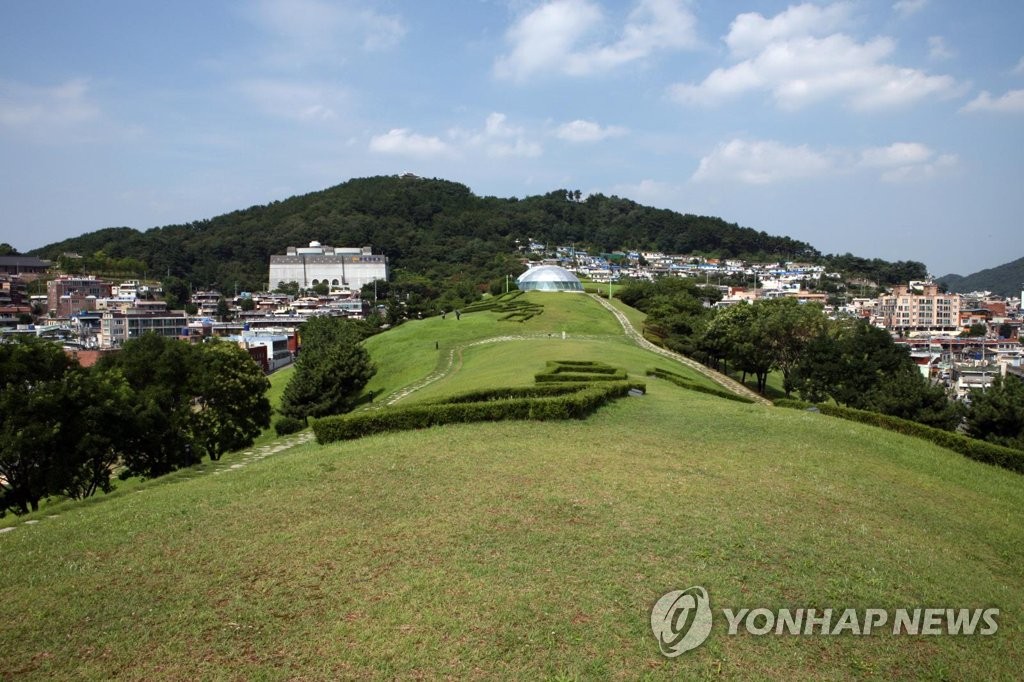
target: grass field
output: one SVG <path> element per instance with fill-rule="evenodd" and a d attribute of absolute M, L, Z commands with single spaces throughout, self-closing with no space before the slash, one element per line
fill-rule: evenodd
<path fill-rule="evenodd" d="M 1024 664 L 1024 526 L 1024 478 L 914 439 L 817 414 L 734 403 L 648 379 L 648 395 L 616 401 L 582 422 L 473 424 L 383 435 L 329 446 L 306 444 L 241 469 L 144 488 L 0 534 L 0 668 L 4 679 L 785 679 L 1018 679 Z M 990 637 L 911 636 L 728 636 L 719 608 L 905 608 L 930 607 L 1001 608 L 998 633 Z M 537 339 L 468 347 L 458 370 L 407 400 L 532 376 L 546 358 L 597 359 L 634 371 L 657 362 L 604 330 L 595 312 L 592 339 Z M 649 627 L 650 608 L 662 594 L 694 585 L 707 587 L 716 619 L 708 642 L 676 659 L 663 658 Z M 399 366 L 383 371 L 382 389 L 421 378 L 437 361 L 414 347 L 431 320 L 376 337 L 375 359 L 390 353 Z M 457 332 L 438 339 L 453 347 L 495 334 L 465 315 Z M 413 358 L 387 348 L 389 333 Z"/>

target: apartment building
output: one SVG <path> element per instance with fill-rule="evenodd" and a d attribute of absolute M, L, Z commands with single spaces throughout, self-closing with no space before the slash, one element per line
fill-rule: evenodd
<path fill-rule="evenodd" d="M 916 333 L 954 333 L 959 331 L 961 300 L 958 294 L 939 292 L 938 285 L 933 283 L 912 282 L 907 285 L 896 285 L 891 293 L 882 295 L 877 299 L 875 307 L 875 317 L 885 328 L 902 336 L 907 336 Z"/>

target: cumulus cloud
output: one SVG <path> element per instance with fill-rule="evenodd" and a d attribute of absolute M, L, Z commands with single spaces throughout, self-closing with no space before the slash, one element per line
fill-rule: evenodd
<path fill-rule="evenodd" d="M 752 92 L 769 92 L 781 109 L 793 110 L 828 99 L 839 99 L 855 110 L 871 110 L 902 106 L 933 96 L 952 97 L 963 90 L 951 76 L 930 75 L 920 70 L 898 66 L 887 62 L 895 50 L 895 41 L 884 36 L 861 43 L 845 34 L 831 32 L 847 19 L 849 7 L 841 4 L 828 8 L 806 5 L 792 7 L 770 19 L 754 14 L 740 15 L 733 23 L 725 39 L 738 63 L 716 69 L 698 84 L 675 84 L 668 90 L 674 99 L 688 105 L 711 105 Z"/>
<path fill-rule="evenodd" d="M 607 23 L 601 6 L 590 0 L 550 0 L 524 15 L 510 27 L 505 36 L 511 50 L 496 60 L 493 73 L 500 78 L 521 81 L 540 74 L 553 73 L 574 76 L 587 76 L 643 59 L 658 51 L 691 48 L 697 46 L 696 19 L 681 0 L 639 0 L 630 13 L 617 39 L 606 43 L 586 41 Z"/>
<path fill-rule="evenodd" d="M 18 129 L 34 129 L 38 130 L 61 129 L 97 119 L 101 109 L 91 100 L 88 79 L 72 79 L 58 85 L 49 87 L 38 87 L 0 80 L 0 126 Z"/>
<path fill-rule="evenodd" d="M 994 97 L 987 91 L 983 91 L 973 100 L 963 107 L 960 111 L 967 112 L 1024 113 L 1024 90 L 1012 90 L 999 97 Z"/>
<path fill-rule="evenodd" d="M 506 115 L 498 112 L 493 112 L 486 118 L 483 129 L 471 130 L 455 128 L 448 132 L 450 138 L 468 150 L 482 150 L 486 156 L 493 158 L 524 157 L 530 158 L 540 156 L 544 150 L 540 144 L 529 139 L 524 128 L 510 124 Z"/>
<path fill-rule="evenodd" d="M 880 179 L 885 182 L 894 183 L 925 180 L 936 176 L 946 170 L 953 168 L 958 162 L 958 156 L 951 154 L 939 154 L 923 143 L 894 143 L 886 147 L 867 148 L 861 152 L 860 166 L 881 171 Z"/>
<path fill-rule="evenodd" d="M 838 149 L 817 150 L 805 145 L 789 146 L 773 140 L 755 141 L 734 139 L 721 144 L 701 160 L 697 170 L 692 177 L 692 181 L 736 182 L 753 185 L 764 185 L 796 181 L 833 174 L 847 174 L 859 172 L 877 173 L 880 180 L 893 183 L 930 179 L 955 166 L 959 160 L 953 154 L 940 154 L 923 144 L 914 142 L 900 142 L 881 147 L 868 148 L 858 151 Z"/>
<path fill-rule="evenodd" d="M 370 151 L 382 154 L 427 158 L 451 155 L 452 151 L 446 143 L 437 137 L 420 135 L 404 128 L 396 128 L 390 130 L 385 134 L 372 137 L 369 146 Z"/>
<path fill-rule="evenodd" d="M 280 66 L 301 66 L 311 63 L 329 62 L 338 63 L 346 52 L 355 44 L 367 52 L 391 48 L 403 39 L 407 31 L 404 22 L 399 16 L 382 13 L 356 2 L 327 2 L 323 0 L 259 0 L 253 7 L 251 19 L 271 36 L 271 42 L 267 47 L 269 58 Z"/>
<path fill-rule="evenodd" d="M 747 184 L 761 185 L 816 176 L 831 170 L 834 164 L 826 155 L 812 150 L 805 145 L 790 147 L 775 141 L 749 141 L 734 139 L 719 146 L 710 154 L 701 159 L 699 166 L 692 179 L 696 181 L 736 181 Z"/>
<path fill-rule="evenodd" d="M 893 4 L 893 11 L 902 18 L 907 18 L 921 11 L 928 4 L 928 0 L 899 0 Z"/>
<path fill-rule="evenodd" d="M 733 21 L 725 41 L 734 57 L 746 57 L 755 55 L 771 44 L 797 37 L 812 36 L 823 37 L 839 29 L 849 21 L 852 8 L 848 2 L 840 2 L 824 7 L 811 4 L 792 6 L 781 13 L 769 19 L 758 13 L 751 12 L 738 15 Z"/>
<path fill-rule="evenodd" d="M 621 136 L 627 134 L 627 129 L 619 126 L 604 126 L 592 121 L 579 119 L 560 125 L 555 132 L 556 137 L 569 142 L 580 143 L 588 143 L 601 141 L 608 138 Z"/>

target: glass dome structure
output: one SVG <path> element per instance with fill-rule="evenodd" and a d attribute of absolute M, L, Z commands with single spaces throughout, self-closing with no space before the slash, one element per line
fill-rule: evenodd
<path fill-rule="evenodd" d="M 532 268 L 517 278 L 517 287 L 523 291 L 583 291 L 583 287 L 579 279 L 574 274 L 563 268 L 557 266 L 545 265 Z"/>

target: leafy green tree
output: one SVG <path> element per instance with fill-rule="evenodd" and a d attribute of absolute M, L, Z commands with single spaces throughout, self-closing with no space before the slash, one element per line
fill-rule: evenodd
<path fill-rule="evenodd" d="M 790 297 L 766 301 L 757 301 L 754 306 L 762 306 L 767 314 L 764 320 L 766 340 L 773 356 L 773 366 L 783 372 L 783 386 L 788 398 L 795 386 L 794 370 L 801 359 L 809 342 L 823 331 L 827 324 L 827 319 L 819 306 L 812 304 L 802 304 Z"/>
<path fill-rule="evenodd" d="M 245 312 L 249 312 L 254 310 L 256 305 L 254 300 L 250 297 L 244 297 L 239 300 L 239 309 Z"/>
<path fill-rule="evenodd" d="M 189 301 L 191 294 L 189 284 L 186 280 L 178 277 L 171 276 L 166 278 L 162 281 L 163 296 L 168 308 L 172 310 L 179 310 L 184 308 Z"/>
<path fill-rule="evenodd" d="M 5 242 L 0 244 L 0 256 L 15 256 L 20 255 L 16 248 Z"/>
<path fill-rule="evenodd" d="M 905 348 L 896 345 L 889 333 L 862 320 L 842 320 L 833 324 L 828 331 L 817 336 L 809 342 L 802 359 L 795 368 L 793 384 L 805 399 L 817 401 L 827 395 L 843 405 L 863 409 L 871 409 L 871 397 L 888 378 L 909 370 L 917 372 Z"/>
<path fill-rule="evenodd" d="M 193 429 L 198 446 L 214 460 L 218 460 L 221 454 L 249 446 L 262 430 L 270 425 L 271 407 L 266 395 L 270 385 L 262 370 L 245 350 L 231 343 L 214 341 L 199 346 L 190 386 L 193 396 L 193 414 L 196 424 Z"/>
<path fill-rule="evenodd" d="M 966 417 L 966 432 L 973 437 L 1024 450 L 1024 381 L 1012 376 L 997 377 L 988 389 L 971 391 L 970 404 Z"/>
<path fill-rule="evenodd" d="M 987 325 L 980 323 L 972 323 L 969 328 L 960 334 L 961 337 L 984 337 L 987 333 Z"/>
<path fill-rule="evenodd" d="M 201 462 L 202 451 L 197 442 L 192 383 L 196 369 L 198 352 L 194 346 L 153 334 L 146 334 L 139 338 L 128 341 L 118 354 L 103 357 L 98 364 L 103 369 L 119 369 L 136 395 L 133 411 L 124 417 L 131 421 L 136 440 L 123 460 L 128 473 L 148 477 L 155 477 Z"/>
<path fill-rule="evenodd" d="M 131 421 L 124 418 L 132 409 L 134 394 L 122 375 L 116 371 L 105 371 L 95 367 L 88 369 L 76 367 L 66 375 L 62 397 L 65 404 L 64 418 L 60 432 L 60 447 L 63 457 L 59 492 L 74 499 L 80 499 L 111 490 L 111 476 L 115 467 L 130 450 L 136 440 Z"/>
<path fill-rule="evenodd" d="M 222 295 L 219 299 L 216 306 L 216 315 L 220 321 L 226 321 L 230 316 L 230 309 L 226 300 Z"/>
<path fill-rule="evenodd" d="M 299 295 L 300 287 L 299 283 L 295 281 L 291 281 L 286 283 L 279 283 L 277 287 L 274 289 L 274 293 L 279 293 L 295 297 Z"/>
<path fill-rule="evenodd" d="M 348 412 L 355 406 L 357 396 L 372 377 L 376 370 L 361 343 L 363 337 L 359 326 L 340 318 L 321 317 L 311 319 L 300 327 L 301 348 L 294 373 L 283 394 L 281 411 L 287 416 L 307 421 L 310 416 L 317 417 Z"/>
<path fill-rule="evenodd" d="M 101 366 L 120 370 L 136 393 L 134 409 L 130 416 L 134 423 L 135 440 L 123 459 L 129 472 L 148 477 L 160 476 L 176 469 L 198 463 L 205 454 L 215 461 L 225 452 L 248 446 L 264 427 L 269 426 L 271 409 L 266 396 L 269 383 L 258 366 L 244 350 L 226 342 L 215 342 L 195 346 L 173 339 L 148 334 L 125 344 L 121 352 L 101 361 Z"/>
<path fill-rule="evenodd" d="M 955 430 L 962 420 L 963 416 L 962 406 L 958 403 L 950 401 L 943 386 L 930 384 L 911 362 L 893 374 L 884 375 L 868 393 L 864 399 L 862 408 L 902 418 L 949 431 Z"/>
<path fill-rule="evenodd" d="M 31 338 L 0 344 L 0 454 L 0 474 L 6 483 L 0 490 L 3 496 L 2 508 L 13 508 L 19 513 L 37 510 L 40 500 L 54 492 L 61 479 L 58 458 L 64 404 L 62 400 L 64 378 L 71 368 L 71 362 L 58 345 Z"/>

